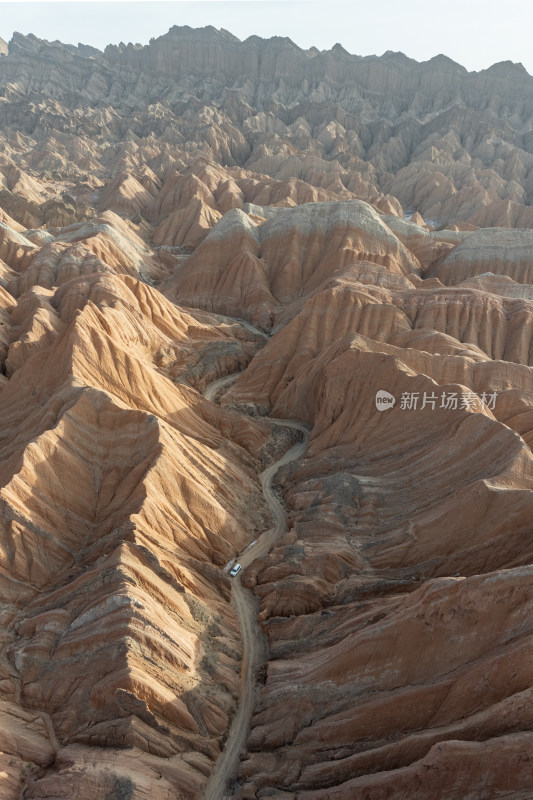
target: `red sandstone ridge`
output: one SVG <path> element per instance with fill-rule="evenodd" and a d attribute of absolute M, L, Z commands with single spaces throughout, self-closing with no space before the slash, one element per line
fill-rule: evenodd
<path fill-rule="evenodd" d="M 146 45 L 110 46 L 103 51 L 15 34 L 0 58 L 0 800 L 176 800 L 283 798 L 289 800 L 522 800 L 531 797 L 533 520 L 533 233 L 530 137 L 533 78 L 511 63 L 473 74 L 442 56 L 420 65 L 397 52 L 360 59 L 337 45 L 329 51 L 305 50 L 285 38 L 239 40 L 226 30 L 175 28 Z M 385 411 L 375 401 L 384 390 L 396 399 Z M 237 557 L 244 568 L 232 579 L 228 567 Z"/>
<path fill-rule="evenodd" d="M 267 329 L 271 327 L 275 314 L 285 306 L 310 293 L 334 275 L 357 267 L 360 262 L 369 262 L 408 282 L 410 275 L 417 275 L 420 268 L 418 261 L 391 232 L 373 209 L 361 201 L 307 204 L 291 209 L 278 209 L 268 221 L 256 226 L 245 213 L 238 210 L 228 212 L 177 274 L 166 294 L 171 298 L 179 298 L 182 303 L 247 318 Z"/>
<path fill-rule="evenodd" d="M 107 749 L 110 766 L 118 777 L 128 767 L 120 748 L 140 748 L 159 772 L 165 777 L 157 796 L 165 797 L 172 788 L 196 797 L 217 754 L 238 693 L 239 627 L 229 605 L 228 583 L 220 568 L 249 537 L 250 525 L 263 526 L 263 506 L 250 453 L 258 453 L 268 434 L 261 426 L 214 407 L 185 385 L 172 382 L 206 345 L 227 342 L 232 330 L 205 316 L 198 319 L 167 305 L 160 295 L 132 279 L 102 275 L 68 282 L 36 306 L 36 315 L 45 308 L 50 322 L 45 335 L 33 324 L 25 349 L 17 348 L 17 362 L 8 350 L 8 364 L 19 365 L 1 397 L 4 418 L 2 496 L 5 535 L 13 544 L 3 550 L 0 580 L 5 609 L 3 697 L 20 733 L 11 742 L 13 784 L 25 761 L 35 761 L 41 768 L 52 764 L 56 749 L 75 743 Z M 101 765 L 89 784 L 104 789 Z M 20 303 L 10 316 L 14 325 L 21 319 Z M 34 720 L 47 720 L 38 740 Z M 23 742 L 32 734 L 35 758 Z M 246 363 L 248 342 L 243 338 L 241 359 Z M 47 793 L 50 780 L 45 777 L 42 787 L 31 790 Z M 68 783 L 72 761 L 67 757 L 65 779 Z M 25 319 L 33 312 L 26 301 Z"/>
<path fill-rule="evenodd" d="M 294 373 L 276 385 L 275 415 L 306 418 L 313 426 L 306 458 L 278 475 L 289 510 L 289 530 L 267 557 L 255 561 L 244 579 L 260 600 L 260 614 L 271 648 L 266 681 L 253 719 L 247 757 L 241 765 L 242 798 L 281 788 L 291 797 L 363 797 L 384 791 L 390 795 L 434 797 L 434 777 L 420 784 L 417 777 L 429 762 L 438 775 L 443 742 L 489 742 L 469 749 L 473 759 L 468 769 L 456 750 L 458 782 L 448 797 L 480 796 L 480 772 L 495 784 L 502 778 L 492 754 L 503 753 L 499 737 L 512 734 L 510 749 L 518 759 L 527 749 L 528 716 L 521 716 L 531 679 L 521 672 L 524 651 L 530 646 L 528 628 L 522 629 L 522 613 L 528 614 L 531 557 L 530 522 L 533 509 L 531 442 L 531 377 L 524 369 L 523 406 L 519 398 L 520 368 L 509 392 L 500 385 L 495 412 L 484 411 L 479 401 L 471 410 L 443 410 L 430 404 L 424 409 L 377 411 L 373 399 L 383 387 L 399 399 L 404 392 L 423 398 L 490 388 L 505 372 L 473 349 L 443 358 L 346 335 L 313 358 L 289 361 Z M 300 353 L 307 333 L 312 340 L 313 327 L 304 327 L 298 344 L 287 331 L 299 321 L 297 317 L 267 345 L 272 351 L 279 336 L 278 352 Z M 234 402 L 249 403 L 259 374 L 243 375 L 228 397 Z M 509 428 L 525 412 L 530 418 L 523 439 Z M 262 364 L 265 382 L 278 366 Z M 508 760 L 506 786 L 513 781 Z M 514 736 L 517 724 L 525 736 Z"/>

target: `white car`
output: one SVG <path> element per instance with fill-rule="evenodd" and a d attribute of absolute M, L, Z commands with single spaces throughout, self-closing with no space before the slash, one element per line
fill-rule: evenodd
<path fill-rule="evenodd" d="M 236 563 L 232 568 L 230 572 L 230 577 L 234 577 L 240 572 L 242 568 L 240 564 Z"/>

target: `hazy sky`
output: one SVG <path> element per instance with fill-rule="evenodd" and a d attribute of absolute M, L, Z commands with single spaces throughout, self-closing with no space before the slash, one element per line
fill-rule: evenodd
<path fill-rule="evenodd" d="M 349 52 L 361 55 L 399 50 L 421 62 L 441 52 L 472 70 L 480 70 L 498 61 L 509 60 L 520 62 L 533 74 L 533 48 L 531 42 L 533 4 L 531 0 L 450 0 L 443 2 L 427 0 L 357 0 L 350 2 L 315 0 L 195 0 L 162 1 L 102 0 L 95 2 L 23 2 L 4 2 L 0 1 L 0 37 L 8 41 L 14 31 L 33 33 L 41 38 L 72 43 L 84 42 L 103 49 L 107 43 L 130 42 L 147 43 L 150 37 L 163 34 L 174 24 L 198 27 L 211 24 L 217 28 L 224 27 L 242 39 L 254 34 L 266 37 L 274 35 L 288 36 L 300 46 L 327 49 L 339 41 Z"/>

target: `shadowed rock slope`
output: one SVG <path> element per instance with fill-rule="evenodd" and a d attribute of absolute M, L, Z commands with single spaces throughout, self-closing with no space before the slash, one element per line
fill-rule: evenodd
<path fill-rule="evenodd" d="M 242 579 L 256 594 L 271 653 L 264 687 L 252 721 L 247 754 L 240 769 L 242 799 L 274 795 L 290 798 L 431 798 L 443 784 L 446 798 L 518 796 L 523 788 L 532 789 L 527 765 L 517 779 L 511 760 L 528 759 L 530 718 L 526 709 L 532 679 L 525 653 L 530 646 L 533 495 L 531 333 L 533 307 L 527 296 L 508 298 L 506 281 L 497 282 L 502 255 L 490 246 L 504 231 L 487 230 L 466 234 L 433 270 L 444 277 L 444 268 L 463 252 L 462 273 L 447 272 L 449 286 L 411 274 L 412 286 L 398 285 L 396 273 L 366 264 L 346 268 L 282 311 L 274 334 L 222 401 L 255 412 L 305 420 L 313 426 L 305 458 L 279 472 L 278 481 L 289 511 L 289 529 L 266 558 L 257 559 Z M 501 273 L 521 263 L 522 231 L 515 231 Z M 397 405 L 382 412 L 374 400 L 382 389 L 395 396 Z M 488 276 L 478 275 L 486 244 L 492 255 L 483 262 L 493 268 Z"/>

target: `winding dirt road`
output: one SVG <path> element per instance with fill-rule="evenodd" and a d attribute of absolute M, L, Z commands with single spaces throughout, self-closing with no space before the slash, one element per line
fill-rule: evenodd
<path fill-rule="evenodd" d="M 266 657 L 266 642 L 257 620 L 258 604 L 253 594 L 242 586 L 239 574 L 232 582 L 232 600 L 240 621 L 243 653 L 241 667 L 241 688 L 238 708 L 229 731 L 225 746 L 216 764 L 205 789 L 204 800 L 223 800 L 232 796 L 225 794 L 228 781 L 236 772 L 240 754 L 245 746 L 255 702 L 255 666 L 263 663 Z M 237 559 L 244 569 L 255 559 L 268 553 L 275 541 L 286 529 L 286 512 L 272 489 L 273 478 L 280 467 L 302 456 L 307 446 L 309 431 L 303 424 L 295 421 L 262 417 L 262 421 L 295 429 L 303 432 L 303 440 L 292 447 L 276 462 L 263 471 L 260 477 L 263 492 L 274 521 L 273 527 L 259 536 L 256 542 L 246 548 Z M 204 391 L 204 396 L 213 401 L 220 389 L 236 380 L 240 372 L 213 381 Z"/>

